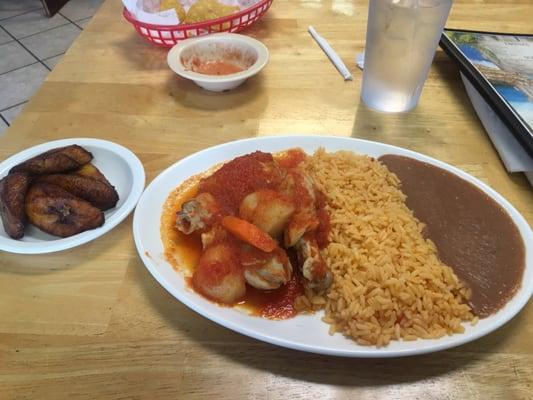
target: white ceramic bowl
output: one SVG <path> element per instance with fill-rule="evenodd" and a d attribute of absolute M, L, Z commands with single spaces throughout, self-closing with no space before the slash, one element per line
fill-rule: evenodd
<path fill-rule="evenodd" d="M 173 47 L 166 56 L 169 67 L 180 76 L 193 81 L 198 85 L 206 90 L 219 92 L 233 89 L 239 86 L 248 78 L 255 75 L 264 68 L 268 61 L 269 55 L 267 47 L 259 41 L 247 36 L 230 33 L 219 33 L 182 41 Z M 231 62 L 245 68 L 243 71 L 226 75 L 209 75 L 193 72 L 190 67 L 192 58 L 196 57 L 202 62 L 228 60 L 228 54 L 240 54 L 237 58 L 232 58 Z"/>

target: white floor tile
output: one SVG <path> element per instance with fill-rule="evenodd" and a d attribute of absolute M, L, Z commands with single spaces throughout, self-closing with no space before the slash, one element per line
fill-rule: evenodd
<path fill-rule="evenodd" d="M 39 63 L 32 65 L 9 72 L 0 76 L 0 87 L 2 90 L 2 94 L 0 97 L 0 109 L 4 109 L 29 99 L 40 86 L 50 71 Z"/>
<path fill-rule="evenodd" d="M 6 119 L 9 124 L 12 124 L 16 118 L 20 113 L 26 105 L 26 103 L 7 109 L 0 114 Z"/>
<path fill-rule="evenodd" d="M 43 6 L 40 0 L 0 0 L 0 20 L 11 17 L 30 11 L 42 8 Z"/>
<path fill-rule="evenodd" d="M 80 28 L 71 23 L 70 24 L 49 30 L 20 40 L 20 42 L 41 60 L 52 57 L 65 52 L 81 32 Z"/>
<path fill-rule="evenodd" d="M 8 126 L 0 117 L 0 137 L 8 127 Z"/>
<path fill-rule="evenodd" d="M 103 1 L 101 0 L 69 0 L 63 7 L 59 12 L 71 20 L 76 21 L 90 17 L 92 17 Z"/>
<path fill-rule="evenodd" d="M 6 20 L 0 21 L 0 25 L 15 37 L 18 39 L 31 35 L 69 23 L 67 19 L 58 14 L 51 18 L 46 17 L 43 10 L 29 12 Z"/>
<path fill-rule="evenodd" d="M 0 27 L 0 44 L 3 44 L 8 42 L 13 41 L 13 38 L 9 35 L 2 29 Z"/>
<path fill-rule="evenodd" d="M 77 25 L 83 28 L 85 28 L 88 23 L 89 23 L 92 18 L 93 17 L 88 17 L 90 18 L 87 18 L 77 21 L 76 22 Z"/>
<path fill-rule="evenodd" d="M 22 67 L 38 62 L 34 57 L 17 42 L 14 41 L 6 44 L 0 45 L 0 74 Z M 3 90 L 0 87 L 0 94 Z"/>
<path fill-rule="evenodd" d="M 65 54 L 60 54 L 60 55 L 43 60 L 44 63 L 51 69 L 53 69 L 57 64 L 63 56 Z"/>

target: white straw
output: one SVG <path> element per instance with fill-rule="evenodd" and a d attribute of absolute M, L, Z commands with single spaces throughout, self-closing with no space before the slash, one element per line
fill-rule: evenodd
<path fill-rule="evenodd" d="M 352 76 L 343 62 L 326 40 L 316 32 L 316 30 L 311 26 L 309 26 L 308 30 L 311 35 L 337 69 L 342 76 L 343 76 L 344 80 L 353 80 Z"/>

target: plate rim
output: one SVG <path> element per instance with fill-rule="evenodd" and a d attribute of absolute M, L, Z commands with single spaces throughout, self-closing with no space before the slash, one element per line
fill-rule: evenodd
<path fill-rule="evenodd" d="M 175 293 L 176 289 L 159 273 L 153 260 L 146 256 L 138 228 L 138 214 L 142 209 L 144 194 L 150 192 L 154 187 L 177 167 L 208 152 L 222 149 L 233 146 L 237 143 L 252 142 L 258 142 L 258 151 L 261 142 L 310 140 L 316 141 L 315 148 L 323 147 L 327 149 L 328 144 L 320 143 L 321 139 L 329 141 L 351 142 L 353 146 L 345 149 L 352 152 L 369 155 L 355 149 L 358 143 L 373 146 L 382 147 L 424 161 L 428 161 L 434 165 L 443 168 L 472 183 L 486 193 L 501 205 L 505 205 L 505 209 L 519 230 L 522 224 L 526 230 L 526 236 L 520 231 L 526 252 L 526 263 L 524 271 L 524 276 L 528 269 L 527 256 L 527 237 L 533 238 L 533 232 L 528 222 L 509 201 L 485 183 L 468 173 L 452 165 L 416 151 L 385 143 L 363 139 L 342 136 L 312 135 L 278 135 L 248 138 L 227 142 L 206 148 L 185 157 L 177 161 L 158 174 L 146 188 L 138 203 L 139 207 L 135 211 L 133 221 L 133 234 L 138 253 L 144 264 L 155 280 L 177 300 L 201 316 L 208 319 L 217 324 L 249 337 L 265 342 L 286 348 L 318 354 L 355 358 L 386 358 L 410 356 L 436 352 L 455 347 L 474 341 L 498 329 L 520 313 L 533 294 L 533 282 L 526 286 L 523 277 L 522 286 L 515 296 L 522 295 L 511 311 L 507 313 L 493 324 L 479 329 L 467 335 L 463 334 L 455 334 L 451 336 L 444 336 L 455 338 L 450 342 L 437 343 L 439 339 L 428 339 L 435 343 L 428 348 L 410 348 L 387 351 L 387 347 L 379 348 L 373 346 L 356 348 L 352 351 L 339 350 L 310 346 L 305 344 L 289 342 L 276 336 L 260 333 L 239 325 L 235 322 L 218 318 L 216 312 L 204 311 L 200 305 L 190 300 L 185 296 L 178 297 Z M 298 143 L 294 143 L 289 147 L 298 147 Z M 425 339 L 420 339 L 412 343 L 420 342 Z"/>
<path fill-rule="evenodd" d="M 89 242 L 108 233 L 124 220 L 134 209 L 144 190 L 146 178 L 143 164 L 133 151 L 115 142 L 97 138 L 82 137 L 78 138 L 65 138 L 41 143 L 11 155 L 0 163 L 0 175 L 16 164 L 55 147 L 60 147 L 72 144 L 77 144 L 83 146 L 92 146 L 101 148 L 111 152 L 125 162 L 132 176 L 132 181 L 130 193 L 126 198 L 121 206 L 116 209 L 112 216 L 106 219 L 105 223 L 99 228 L 79 233 L 70 237 L 42 242 L 26 242 L 6 237 L 0 237 L 0 252 L 4 251 L 15 254 L 26 254 L 30 255 L 54 253 L 76 247 Z"/>

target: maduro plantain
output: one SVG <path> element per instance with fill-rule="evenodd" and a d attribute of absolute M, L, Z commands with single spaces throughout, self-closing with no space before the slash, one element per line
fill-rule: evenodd
<path fill-rule="evenodd" d="M 68 237 L 87 230 L 94 229 L 104 224 L 104 217 L 103 212 L 86 201 L 71 194 L 60 187 L 55 185 L 43 182 L 36 182 L 30 186 L 25 199 L 25 210 L 29 221 L 40 229 L 55 236 Z"/>
<path fill-rule="evenodd" d="M 5 230 L 8 235 L 15 239 L 21 239 L 24 235 L 24 231 L 27 219 L 25 212 L 25 198 L 30 182 L 29 175 L 23 172 L 15 172 L 4 177 L 0 182 L 0 215 Z"/>
<path fill-rule="evenodd" d="M 80 168 L 71 172 L 70 174 L 78 175 L 83 176 L 90 178 L 96 179 L 96 180 L 107 184 L 111 186 L 111 185 L 104 175 L 100 172 L 98 168 L 91 163 L 87 163 Z"/>
<path fill-rule="evenodd" d="M 73 174 L 52 174 L 39 177 L 38 181 L 53 184 L 58 186 L 75 196 L 85 200 L 92 204 L 94 206 L 104 211 L 114 207 L 118 201 L 119 197 L 114 187 L 107 183 L 102 182 L 95 179 L 84 176 Z"/>
<path fill-rule="evenodd" d="M 78 169 L 92 160 L 93 156 L 90 152 L 77 145 L 69 145 L 69 146 L 53 149 L 25 161 L 13 167 L 9 172 L 26 172 L 35 175 L 39 175 L 66 172 Z"/>

